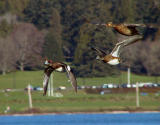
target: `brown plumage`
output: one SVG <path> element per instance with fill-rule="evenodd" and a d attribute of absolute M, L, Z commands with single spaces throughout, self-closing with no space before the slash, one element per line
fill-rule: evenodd
<path fill-rule="evenodd" d="M 49 79 L 52 72 L 56 70 L 59 71 L 61 71 L 66 70 L 71 83 L 76 93 L 77 91 L 77 82 L 75 77 L 71 70 L 70 66 L 65 64 L 66 63 L 58 62 L 54 62 L 51 60 L 46 60 L 45 63 L 46 68 L 44 70 L 44 79 L 43 83 L 44 91 L 43 95 L 46 95 L 47 90 L 48 86 Z"/>
<path fill-rule="evenodd" d="M 136 28 L 137 27 L 146 27 L 146 25 L 144 24 L 128 24 L 124 23 L 120 24 L 114 24 L 111 22 L 106 23 L 108 24 L 98 24 L 101 25 L 105 25 L 107 27 L 112 27 L 113 28 L 118 32 L 123 35 L 130 36 L 136 35 L 140 35 L 140 34 Z"/>
<path fill-rule="evenodd" d="M 98 55 L 96 58 L 97 59 L 103 61 L 105 63 L 107 63 L 111 65 L 116 65 L 120 63 L 120 53 L 123 48 L 124 47 L 134 43 L 135 42 L 136 42 L 141 39 L 142 39 L 142 36 L 140 35 L 137 35 L 133 36 L 118 43 L 116 45 L 110 54 L 106 54 L 104 51 L 97 48 L 91 48 L 96 51 Z"/>
<path fill-rule="evenodd" d="M 117 24 L 113 24 L 112 22 L 104 23 L 100 23 L 90 22 L 91 24 L 100 25 L 108 27 L 112 27 L 114 29 L 119 33 L 123 35 L 130 36 L 136 35 L 140 35 L 140 34 L 136 28 L 137 27 L 153 27 L 153 25 L 139 24 L 129 24 L 125 23 Z"/>

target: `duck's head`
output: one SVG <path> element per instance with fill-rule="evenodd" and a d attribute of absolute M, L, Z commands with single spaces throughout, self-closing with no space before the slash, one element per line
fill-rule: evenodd
<path fill-rule="evenodd" d="M 99 56 L 99 55 L 95 58 L 98 60 L 104 60 L 104 58 Z"/>
<path fill-rule="evenodd" d="M 108 22 L 106 25 L 106 26 L 111 27 L 113 26 L 113 23 L 112 22 Z"/>
<path fill-rule="evenodd" d="M 47 65 L 49 65 L 49 63 L 50 65 L 49 60 L 45 60 L 44 64 Z"/>
<path fill-rule="evenodd" d="M 45 65 L 49 65 L 54 61 L 46 59 L 44 63 Z"/>

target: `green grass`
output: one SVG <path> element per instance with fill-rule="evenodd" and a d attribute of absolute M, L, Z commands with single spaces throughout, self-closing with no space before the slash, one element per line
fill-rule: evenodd
<path fill-rule="evenodd" d="M 33 107 L 37 109 L 40 112 L 70 112 L 93 111 L 91 112 L 100 111 L 125 110 L 156 110 L 160 111 L 160 95 L 155 95 L 155 93 L 150 93 L 146 96 L 140 96 L 140 108 L 136 109 L 136 102 L 135 93 L 121 94 L 108 94 L 104 95 L 94 94 L 86 94 L 83 90 L 79 90 L 77 94 L 74 93 L 73 89 L 70 91 L 60 91 L 64 96 L 60 98 L 52 97 L 42 96 L 43 91 L 33 91 L 32 93 L 33 103 Z M 26 71 L 24 72 L 13 72 L 6 75 L 0 75 L 0 84 L 1 90 L 7 88 L 25 88 L 29 84 L 36 86 L 42 86 L 43 76 L 43 71 Z M 11 106 L 11 113 L 20 113 L 24 112 L 28 110 L 28 96 L 26 91 L 22 91 L 18 92 L 9 92 L 5 93 L 0 91 L 0 113 L 3 114 L 7 106 Z M 98 78 L 77 78 L 78 85 L 101 85 L 104 83 L 127 83 L 127 77 L 126 73 L 122 73 L 121 76 L 112 77 Z M 55 72 L 54 75 L 54 87 L 63 86 L 71 87 L 70 83 L 69 83 L 65 73 L 61 73 Z M 156 78 L 152 77 L 140 76 L 132 74 L 131 79 L 132 82 L 154 82 Z"/>
<path fill-rule="evenodd" d="M 33 85 L 34 86 L 42 86 L 43 78 L 43 71 L 24 71 L 26 72 L 16 71 L 18 72 L 13 72 L 6 75 L 0 75 L 0 83 L 1 89 L 10 88 L 24 88 L 29 84 Z M 124 72 L 122 72 L 120 76 L 116 76 L 112 77 L 108 76 L 109 77 L 101 77 L 95 78 L 97 77 L 89 78 L 77 78 L 78 84 L 79 85 L 101 85 L 105 83 L 127 83 L 127 74 Z M 68 77 L 67 79 L 66 73 L 53 72 L 55 73 L 53 75 L 54 79 L 54 86 L 56 87 L 61 86 L 65 86 L 69 87 L 70 85 L 69 81 L 68 83 Z M 134 75 L 136 74 L 131 74 L 131 83 L 140 82 L 156 82 L 155 77 L 144 76 Z M 160 82 L 160 77 L 157 77 L 157 81 Z"/>
<path fill-rule="evenodd" d="M 102 111 L 123 110 L 137 110 L 136 105 L 135 98 L 135 94 L 131 93 L 127 94 L 116 94 L 98 95 L 86 94 L 82 91 L 79 91 L 77 95 L 73 92 L 69 92 L 67 93 L 64 91 L 61 93 L 65 96 L 60 98 L 52 97 L 47 97 L 42 96 L 42 92 L 32 92 L 33 103 L 33 107 L 37 109 L 42 112 L 68 112 L 66 111 L 72 112 L 77 111 L 79 112 L 84 111 L 88 112 L 89 111 L 95 112 L 93 111 Z M 11 107 L 11 111 L 12 113 L 19 112 L 25 112 L 28 108 L 28 97 L 27 92 L 9 92 L 7 95 L 3 93 L 0 93 L 1 100 L 0 103 L 0 112 L 1 114 L 5 110 L 6 106 L 10 106 Z M 160 96 L 155 96 L 154 94 L 150 94 L 147 96 L 140 96 L 140 105 L 142 110 L 160 110 L 160 104 L 159 99 L 160 101 Z"/>

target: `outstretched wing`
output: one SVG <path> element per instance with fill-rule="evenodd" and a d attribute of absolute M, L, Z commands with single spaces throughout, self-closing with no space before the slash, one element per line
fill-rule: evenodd
<path fill-rule="evenodd" d="M 131 37 L 122 41 L 122 42 L 117 43 L 113 50 L 112 49 L 111 55 L 115 57 L 119 57 L 121 49 L 125 46 L 127 46 L 134 43 L 135 42 L 136 42 L 141 39 L 144 38 L 140 35 L 135 35 Z"/>
<path fill-rule="evenodd" d="M 146 27 L 146 24 L 128 24 L 124 23 L 123 25 L 129 27 Z"/>
<path fill-rule="evenodd" d="M 90 48 L 94 50 L 95 50 L 100 57 L 104 57 L 106 54 L 107 53 L 102 50 L 95 47 Z"/>
<path fill-rule="evenodd" d="M 76 93 L 77 91 L 77 82 L 75 77 L 71 70 L 70 66 L 66 65 L 65 64 L 65 68 L 68 74 L 68 76 L 72 85 L 72 86 L 75 90 Z"/>
<path fill-rule="evenodd" d="M 53 68 L 49 66 L 50 67 L 45 68 L 44 73 L 43 87 L 44 91 L 43 95 L 46 95 L 47 90 L 48 86 L 48 84 L 50 76 L 54 69 Z"/>
<path fill-rule="evenodd" d="M 142 27 L 154 29 L 159 29 L 160 26 L 157 24 L 152 23 L 142 24 L 129 24 L 125 23 L 123 25 L 128 27 L 131 28 L 135 27 L 133 28 L 138 27 Z"/>

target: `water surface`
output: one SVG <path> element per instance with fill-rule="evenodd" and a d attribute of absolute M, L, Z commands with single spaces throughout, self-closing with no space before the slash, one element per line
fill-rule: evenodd
<path fill-rule="evenodd" d="M 160 113 L 123 113 L 119 114 L 62 114 L 42 115 L 18 116 L 0 116 L 0 125 L 160 125 Z"/>

